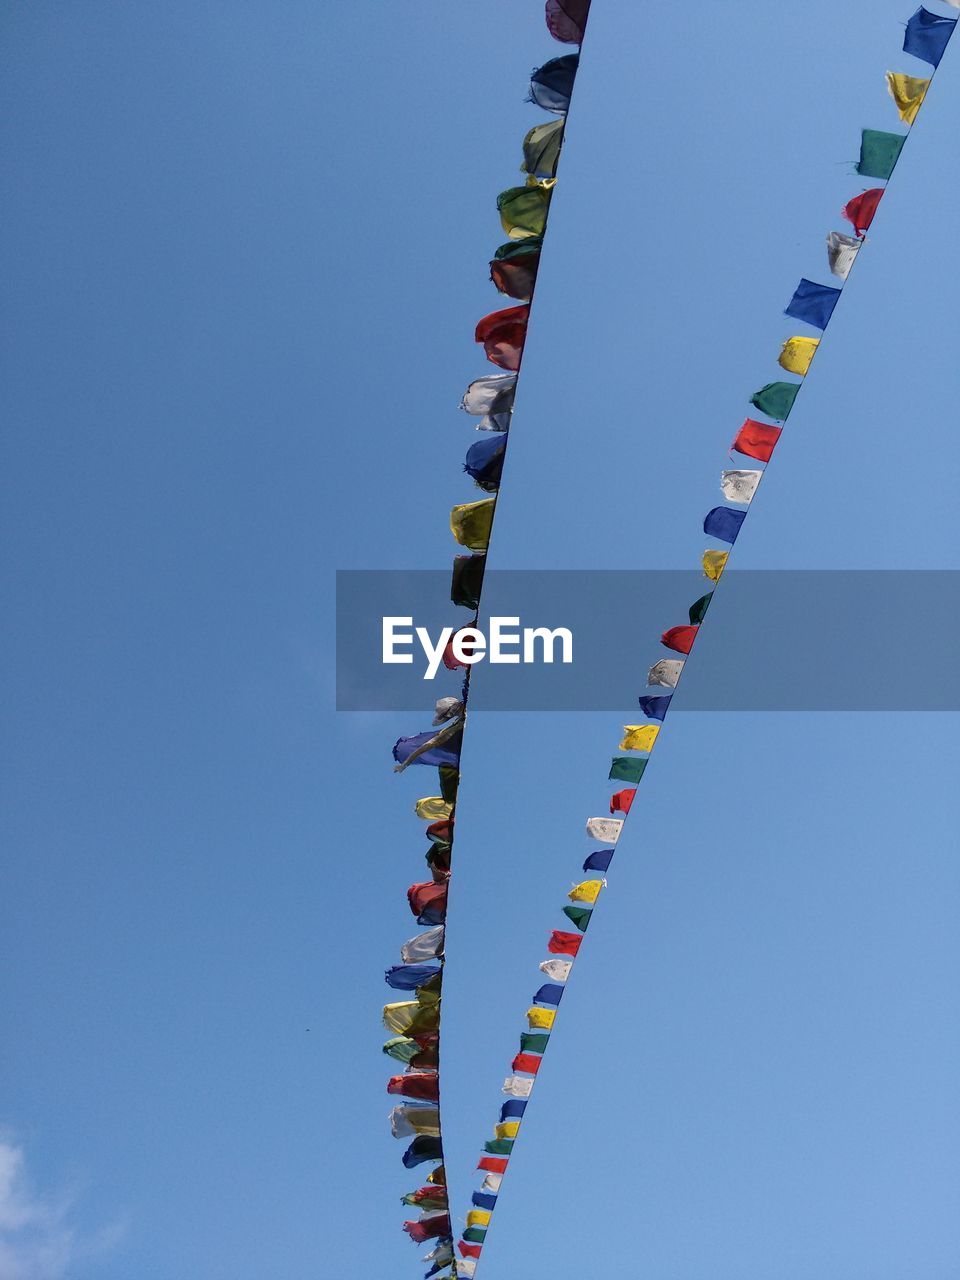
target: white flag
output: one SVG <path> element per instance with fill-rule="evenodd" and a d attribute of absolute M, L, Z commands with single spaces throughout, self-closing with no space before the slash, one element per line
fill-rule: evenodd
<path fill-rule="evenodd" d="M 432 1136 L 440 1136 L 438 1108 L 432 1104 L 407 1103 L 394 1107 L 389 1116 L 392 1134 L 396 1138 L 401 1138 L 419 1135 Z"/>
<path fill-rule="evenodd" d="M 504 1081 L 502 1088 L 502 1092 L 518 1098 L 526 1098 L 530 1096 L 534 1082 L 533 1079 L 528 1079 L 515 1076 L 509 1076 Z"/>
<path fill-rule="evenodd" d="M 454 1253 L 452 1245 L 448 1243 L 443 1243 L 438 1245 L 427 1254 L 422 1257 L 422 1261 L 434 1261 L 443 1265 L 453 1260 Z"/>
<path fill-rule="evenodd" d="M 476 1266 L 476 1259 L 461 1259 L 457 1260 L 456 1269 L 457 1276 L 470 1277 L 474 1277 Z"/>
<path fill-rule="evenodd" d="M 478 430 L 506 431 L 509 427 L 517 380 L 516 372 L 486 376 L 476 380 L 469 385 L 459 406 L 469 414 L 481 417 Z"/>
<path fill-rule="evenodd" d="M 403 963 L 410 964 L 426 961 L 442 954 L 444 941 L 444 925 L 439 925 L 431 928 L 404 943 L 400 952 Z"/>
<path fill-rule="evenodd" d="M 863 241 L 839 232 L 831 231 L 827 237 L 828 262 L 832 273 L 846 281 Z M 947 0 L 950 4 L 954 0 Z"/>
<path fill-rule="evenodd" d="M 483 1180 L 481 1188 L 483 1191 L 490 1192 L 494 1194 L 498 1193 L 502 1182 L 503 1174 L 487 1173 Z"/>
<path fill-rule="evenodd" d="M 548 976 L 558 982 L 562 983 L 566 982 L 573 966 L 572 960 L 550 959 L 540 963 L 539 969 Z"/>
<path fill-rule="evenodd" d="M 589 818 L 586 824 L 586 833 L 592 839 L 605 844 L 616 844 L 621 832 L 624 820 L 620 819 L 601 817 Z"/>
<path fill-rule="evenodd" d="M 647 679 L 648 685 L 676 688 L 684 665 L 684 660 L 661 659 L 649 669 Z"/>
<path fill-rule="evenodd" d="M 761 470 L 723 470 L 721 474 L 721 489 L 724 497 L 729 501 L 746 504 L 752 501 L 763 474 Z"/>

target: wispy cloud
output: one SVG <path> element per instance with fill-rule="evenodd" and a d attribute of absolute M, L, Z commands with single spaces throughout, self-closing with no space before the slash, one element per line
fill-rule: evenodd
<path fill-rule="evenodd" d="M 56 1195 L 39 1193 L 32 1185 L 25 1168 L 25 1156 L 22 1147 L 0 1135 L 0 1280 L 63 1280 L 74 1263 L 110 1249 L 117 1243 L 123 1228 L 116 1226 L 90 1234 L 80 1231 L 74 1220 L 75 1196 L 66 1192 Z"/>

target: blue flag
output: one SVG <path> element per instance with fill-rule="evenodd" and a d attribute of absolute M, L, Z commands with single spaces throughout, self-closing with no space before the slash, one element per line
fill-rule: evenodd
<path fill-rule="evenodd" d="M 415 1137 L 401 1159 L 404 1166 L 409 1169 L 427 1161 L 433 1160 L 442 1161 L 443 1155 L 441 1141 L 438 1137 L 422 1136 Z"/>
<path fill-rule="evenodd" d="M 598 871 L 605 872 L 609 868 L 614 856 L 614 850 L 610 849 L 595 852 L 588 856 L 583 865 L 583 871 Z"/>
<path fill-rule="evenodd" d="M 841 293 L 840 289 L 822 285 L 804 278 L 800 282 L 790 302 L 785 310 L 785 314 L 823 330 L 827 327 Z"/>
<path fill-rule="evenodd" d="M 936 67 L 939 63 L 956 26 L 957 20 L 933 14 L 921 6 L 910 18 L 906 27 L 903 46 L 903 50 Z"/>
<path fill-rule="evenodd" d="M 546 1004 L 558 1005 L 560 1003 L 564 989 L 562 985 L 549 983 L 541 986 L 533 997 L 533 1001 Z"/>
<path fill-rule="evenodd" d="M 530 84 L 530 100 L 543 109 L 558 114 L 565 114 L 568 110 L 579 59 L 577 54 L 569 54 L 550 60 L 533 73 Z"/>
<path fill-rule="evenodd" d="M 385 972 L 385 979 L 388 985 L 394 989 L 412 991 L 422 986 L 440 971 L 439 965 L 419 964 L 407 965 L 403 964 L 388 968 Z"/>
<path fill-rule="evenodd" d="M 495 492 L 499 487 L 507 441 L 507 432 L 501 433 L 490 433 L 473 444 L 467 452 L 463 468 L 477 483 L 480 488 L 487 492 Z"/>
<path fill-rule="evenodd" d="M 736 540 L 747 512 L 724 507 L 718 507 L 711 510 L 704 519 L 703 530 L 707 535 L 732 544 Z"/>
<path fill-rule="evenodd" d="M 496 1195 L 479 1192 L 473 1192 L 472 1197 L 472 1203 L 475 1207 L 486 1210 L 491 1211 L 495 1208 L 497 1199 Z"/>
<path fill-rule="evenodd" d="M 511 1118 L 518 1118 L 522 1117 L 527 1106 L 527 1101 L 511 1099 L 503 1103 L 500 1113 L 500 1121 L 502 1122 Z"/>
<path fill-rule="evenodd" d="M 644 715 L 651 719 L 663 722 L 673 695 L 664 696 L 640 696 L 639 705 Z"/>
<path fill-rule="evenodd" d="M 459 762 L 462 740 L 462 732 L 453 736 L 446 742 L 431 748 L 419 756 L 413 763 L 431 766 L 450 766 L 456 768 Z M 432 739 L 440 730 L 433 729 L 411 737 L 398 739 L 393 748 L 393 758 L 400 764 L 405 763 L 415 750 Z"/>

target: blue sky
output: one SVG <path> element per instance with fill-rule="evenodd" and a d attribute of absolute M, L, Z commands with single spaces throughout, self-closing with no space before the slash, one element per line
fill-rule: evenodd
<path fill-rule="evenodd" d="M 456 406 L 466 382 L 486 371 L 471 329 L 497 302 L 484 265 L 500 238 L 494 197 L 517 179 L 522 134 L 543 116 L 523 101 L 529 69 L 562 50 L 545 36 L 540 5 L 330 7 L 304 3 L 37 3 L 4 11 L 2 97 L 5 329 L 3 523 L 6 617 L 3 843 L 0 1254 L 1 1280 L 229 1280 L 423 1270 L 401 1230 L 400 1195 L 415 1185 L 389 1135 L 379 1020 L 383 969 L 414 930 L 403 892 L 422 872 L 423 835 L 411 804 L 433 786 L 390 771 L 389 746 L 422 719 L 333 713 L 333 574 L 337 568 L 444 567 L 452 557 L 447 508 L 476 496 L 459 467 L 474 434 Z M 959 1040 L 954 716 L 875 714 L 674 714 L 646 779 L 550 1050 L 484 1258 L 484 1280 L 535 1268 L 560 1280 L 624 1265 L 669 1280 L 945 1278 L 956 1271 Z M 828 282 L 823 240 L 853 193 L 860 127 L 899 129 L 882 72 L 925 70 L 898 50 L 910 3 L 880 0 L 855 19 L 830 3 L 639 6 L 597 0 L 553 211 L 492 554 L 497 567 L 685 568 L 697 564 L 727 445 L 793 326 L 780 314 L 801 274 Z M 735 554 L 741 568 L 956 568 L 956 151 L 957 49 L 948 53 Z M 462 1208 L 562 897 L 587 851 L 583 819 L 605 810 L 607 762 L 665 627 L 685 619 L 650 617 L 647 635 L 610 635 L 638 656 L 623 715 L 475 715 L 464 756 L 444 1039 L 448 1166 Z M 695 656 L 709 666 L 722 592 Z M 771 616 L 756 645 L 775 646 L 791 619 Z"/>

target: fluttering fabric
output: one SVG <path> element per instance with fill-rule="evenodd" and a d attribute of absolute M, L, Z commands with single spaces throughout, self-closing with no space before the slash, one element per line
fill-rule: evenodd
<path fill-rule="evenodd" d="M 421 924 L 441 924 L 446 914 L 447 892 L 447 884 L 430 881 L 412 884 L 408 889 L 407 896 L 411 911 Z"/>
<path fill-rule="evenodd" d="M 629 813 L 631 807 L 636 794 L 636 788 L 625 788 L 611 796 L 609 806 L 611 814 L 621 812 L 625 814 Z M 592 901 L 595 899 L 581 897 L 573 900 Z M 599 886 L 601 881 L 590 882 Z M 573 894 L 567 896 L 573 897 Z"/>
<path fill-rule="evenodd" d="M 579 62 L 579 54 L 567 54 L 549 61 L 532 73 L 530 85 L 530 100 L 543 109 L 558 114 L 565 114 L 568 110 L 574 82 Z"/>
<path fill-rule="evenodd" d="M 517 373 L 502 373 L 483 376 L 470 383 L 461 401 L 460 408 L 472 416 L 480 417 L 481 421 L 477 426 L 478 430 L 504 431 L 508 429 L 516 391 Z"/>
<path fill-rule="evenodd" d="M 647 674 L 647 685 L 652 686 L 668 687 L 672 689 L 677 686 L 684 666 L 684 661 L 675 659 L 661 659 L 650 667 Z M 633 760 L 629 762 L 640 769 L 638 777 L 629 780 L 638 780 L 646 766 L 647 760 Z"/>
<path fill-rule="evenodd" d="M 485 568 L 485 554 L 479 553 L 467 556 L 456 556 L 454 560 L 451 583 L 450 599 L 454 605 L 475 610 L 479 607 L 480 596 Z"/>
<path fill-rule="evenodd" d="M 925 79 L 887 71 L 886 76 L 888 90 L 896 105 L 901 120 L 910 126 L 914 123 L 927 91 L 931 82 L 929 78 Z"/>
<path fill-rule="evenodd" d="M 456 1277 L 463 1277 L 467 1280 L 471 1280 L 475 1274 L 476 1264 L 476 1260 L 471 1258 L 462 1258 L 457 1265 Z"/>
<path fill-rule="evenodd" d="M 532 998 L 535 1002 L 558 1005 L 563 997 L 563 986 L 552 983 L 547 983 L 540 986 L 535 994 Z"/>
<path fill-rule="evenodd" d="M 442 743 L 432 747 L 418 756 L 413 763 L 435 767 L 444 766 L 458 767 L 462 742 L 462 731 Z M 393 758 L 399 763 L 405 763 L 414 752 L 437 736 L 437 730 L 433 729 L 411 737 L 398 739 L 393 748 Z"/>
<path fill-rule="evenodd" d="M 471 503 L 454 506 L 451 511 L 450 520 L 451 532 L 458 543 L 474 551 L 485 551 L 488 545 L 495 507 L 495 499 L 488 498 Z"/>
<path fill-rule="evenodd" d="M 479 1226 L 484 1227 L 488 1225 L 490 1220 L 491 1214 L 489 1210 L 475 1209 L 469 1210 L 466 1216 L 466 1223 L 468 1227 L 473 1226 Z"/>
<path fill-rule="evenodd" d="M 549 1033 L 540 1031 L 535 1032 L 527 1031 L 520 1034 L 520 1050 L 525 1053 L 530 1053 L 542 1055 L 545 1051 L 550 1038 Z"/>
<path fill-rule="evenodd" d="M 512 1118 L 518 1118 L 523 1116 L 528 1104 L 526 1101 L 518 1100 L 508 1100 L 501 1105 L 500 1114 L 500 1121 L 502 1122 L 507 1119 Z M 479 1207 L 492 1208 L 492 1205 L 480 1203 L 476 1197 L 476 1193 L 474 1193 L 473 1203 Z M 490 1197 L 483 1197 L 482 1199 L 490 1200 Z"/>
<path fill-rule="evenodd" d="M 565 122 L 561 120 L 536 125 L 526 135 L 523 142 L 523 171 L 538 179 L 552 178 L 556 176 L 557 167 L 563 140 Z"/>
<path fill-rule="evenodd" d="M 713 592 L 708 592 L 695 601 L 688 611 L 688 615 L 691 625 L 699 625 L 703 620 L 709 607 Z M 727 552 L 704 552 L 704 571 L 708 577 L 712 576 L 707 570 L 706 555 L 718 555 L 723 557 L 723 566 L 726 562 Z M 719 573 L 715 576 L 719 578 Z"/>
<path fill-rule="evenodd" d="M 859 238 L 849 236 L 832 230 L 827 237 L 827 254 L 829 267 L 832 273 L 846 282 L 862 243 Z"/>
<path fill-rule="evenodd" d="M 783 345 L 778 363 L 787 371 L 804 377 L 808 371 L 821 339 L 800 336 L 796 336 L 788 339 Z"/>
<path fill-rule="evenodd" d="M 439 1138 L 421 1136 L 414 1139 L 403 1155 L 402 1160 L 403 1166 L 409 1169 L 427 1161 L 443 1159 L 442 1147 Z"/>
<path fill-rule="evenodd" d="M 778 421 L 785 421 L 792 409 L 801 384 L 778 381 L 764 386 L 750 398 L 750 403 L 761 412 Z"/>
<path fill-rule="evenodd" d="M 721 474 L 721 490 L 725 498 L 730 501 L 748 504 L 752 501 L 763 474 L 761 470 L 723 470 Z"/>
<path fill-rule="evenodd" d="M 539 969 L 547 976 L 558 982 L 565 983 L 568 979 L 574 963 L 569 960 L 552 959 L 540 962 Z"/>
<path fill-rule="evenodd" d="M 614 850 L 609 849 L 592 852 L 584 861 L 582 868 L 584 872 L 593 871 L 605 872 L 609 868 L 614 856 Z"/>
<path fill-rule="evenodd" d="M 547 950 L 552 954 L 576 956 L 582 941 L 581 936 L 562 931 L 552 931 L 547 944 Z"/>
<path fill-rule="evenodd" d="M 546 24 L 551 35 L 561 43 L 576 44 L 582 43 L 591 0 L 546 0 Z"/>
<path fill-rule="evenodd" d="M 512 371 L 519 370 L 529 317 L 529 303 L 492 313 L 482 318 L 476 327 L 475 340 L 483 345 L 488 360 L 502 368 Z"/>
<path fill-rule="evenodd" d="M 623 728 L 624 736 L 619 745 L 619 750 L 651 751 L 660 731 L 660 726 L 654 725 L 628 725 Z"/>
<path fill-rule="evenodd" d="M 604 881 L 597 879 L 582 882 L 574 886 L 567 895 L 571 901 L 594 904 L 603 888 Z M 628 812 L 635 795 L 635 789 L 625 789 L 611 799 L 611 812 Z M 535 999 L 545 998 L 538 994 Z"/>
<path fill-rule="evenodd" d="M 446 1188 L 427 1185 L 411 1193 L 406 1194 L 400 1199 L 404 1205 L 417 1206 L 424 1211 L 445 1209 L 448 1205 L 448 1195 Z"/>
<path fill-rule="evenodd" d="M 903 50 L 934 66 L 938 66 L 956 25 L 957 19 L 951 19 L 934 14 L 921 5 L 910 18 L 907 24 L 904 37 Z M 947 0 L 949 4 L 954 0 Z"/>
<path fill-rule="evenodd" d="M 532 1091 L 533 1081 L 520 1078 L 513 1076 L 505 1078 L 501 1091 L 517 1098 L 528 1098 Z"/>
<path fill-rule="evenodd" d="M 698 628 L 694 626 L 680 625 L 668 629 L 661 636 L 661 643 L 666 647 L 674 651 L 689 655 L 695 642 Z"/>
<path fill-rule="evenodd" d="M 551 1030 L 555 1016 L 555 1011 L 532 1007 L 527 1011 L 527 1015 L 528 1026 L 533 1030 L 538 1029 Z"/>
<path fill-rule="evenodd" d="M 415 990 L 434 978 L 441 972 L 439 964 L 403 964 L 388 968 L 385 972 L 385 980 L 392 988 L 400 990 Z"/>
<path fill-rule="evenodd" d="M 860 158 L 856 168 L 859 175 L 887 180 L 892 174 L 907 136 L 865 128 L 862 132 Z"/>
<path fill-rule="evenodd" d="M 622 820 L 603 817 L 595 817 L 588 819 L 586 826 L 587 835 L 601 843 L 608 844 L 615 844 L 619 838 L 623 824 Z"/>
<path fill-rule="evenodd" d="M 497 196 L 497 206 L 503 230 L 511 240 L 522 240 L 528 237 L 541 238 L 545 229 L 552 192 L 550 188 L 538 183 L 529 183 L 523 186 L 507 189 Z"/>
<path fill-rule="evenodd" d="M 702 567 L 704 575 L 714 583 L 718 582 L 726 566 L 730 552 L 708 549 L 703 552 L 702 559 Z M 695 620 L 691 614 L 691 625 L 699 625 L 699 619 Z"/>
<path fill-rule="evenodd" d="M 664 721 L 672 695 L 658 696 L 644 696 L 639 697 L 639 705 L 644 715 L 651 719 Z"/>
<path fill-rule="evenodd" d="M 444 927 L 439 925 L 422 932 L 402 945 L 401 950 L 401 957 L 405 964 L 413 964 L 428 960 L 442 954 L 444 941 Z"/>
<path fill-rule="evenodd" d="M 768 462 L 779 439 L 782 428 L 770 426 L 748 418 L 742 426 L 732 444 L 731 449 L 764 462 Z"/>
<path fill-rule="evenodd" d="M 858 237 L 862 237 L 869 228 L 876 214 L 879 203 L 884 193 L 884 188 L 874 188 L 865 191 L 848 201 L 842 210 L 842 216 L 852 223 Z"/>
<path fill-rule="evenodd" d="M 506 1159 L 488 1156 L 483 1156 L 478 1162 L 477 1168 L 493 1173 L 502 1175 L 506 1170 L 508 1163 Z M 528 1082 L 532 1085 L 532 1081 Z"/>
<path fill-rule="evenodd" d="M 497 1197 L 494 1195 L 483 1194 L 482 1192 L 473 1192 L 471 1198 L 471 1203 L 477 1207 L 493 1210 L 496 1204 Z M 503 1107 L 518 1106 L 526 1106 L 526 1103 L 522 1103 L 506 1102 Z"/>
<path fill-rule="evenodd" d="M 410 1072 L 391 1077 L 386 1085 L 388 1094 L 398 1095 L 423 1101 L 437 1101 L 439 1094 L 439 1079 L 436 1072 Z"/>
<path fill-rule="evenodd" d="M 784 313 L 822 330 L 826 329 L 840 296 L 841 290 L 820 284 L 802 277 Z"/>
<path fill-rule="evenodd" d="M 747 512 L 721 506 L 712 509 L 705 517 L 703 523 L 703 530 L 706 535 L 732 544 L 736 541 Z"/>
<path fill-rule="evenodd" d="M 439 1111 L 437 1107 L 425 1104 L 405 1103 L 393 1108 L 390 1114 L 391 1130 L 395 1138 L 418 1136 L 439 1137 Z"/>
<path fill-rule="evenodd" d="M 536 1075 L 539 1071 L 542 1061 L 542 1056 L 525 1053 L 518 1053 L 512 1061 L 512 1069 L 530 1075 Z M 549 1011 L 551 1026 L 555 1016 L 555 1012 Z M 548 1011 L 541 1011 L 535 1011 L 546 1015 Z"/>
<path fill-rule="evenodd" d="M 648 763 L 647 759 L 630 756 L 625 757 L 616 757 L 612 760 L 608 780 L 616 780 L 634 783 L 639 782 Z"/>
<path fill-rule="evenodd" d="M 524 240 L 512 241 L 498 249 L 490 264 L 490 278 L 501 293 L 521 301 L 529 301 L 533 293 L 539 268 L 542 241 L 542 237 L 532 237 Z"/>
<path fill-rule="evenodd" d="M 479 488 L 489 492 L 495 492 L 499 487 L 507 441 L 507 433 L 496 433 L 480 439 L 467 451 L 463 469 L 475 480 Z"/>
<path fill-rule="evenodd" d="M 562 907 L 562 912 L 581 933 L 585 933 L 589 926 L 592 915 L 592 909 L 570 905 Z"/>
<path fill-rule="evenodd" d="M 415 813 L 420 819 L 432 822 L 449 818 L 452 812 L 452 805 L 440 796 L 431 796 L 419 799 L 415 805 Z"/>

